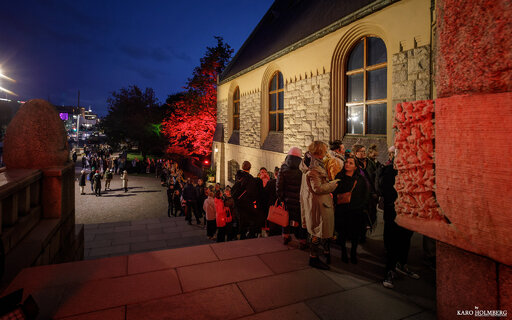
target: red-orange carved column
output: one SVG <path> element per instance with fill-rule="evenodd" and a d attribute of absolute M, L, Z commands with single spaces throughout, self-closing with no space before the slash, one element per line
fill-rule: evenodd
<path fill-rule="evenodd" d="M 508 0 L 437 0 L 436 7 L 438 36 L 436 81 L 438 98 L 434 101 L 421 101 L 399 104 L 395 112 L 396 144 L 398 150 L 397 163 L 399 171 L 396 186 L 399 196 L 397 203 L 397 221 L 400 225 L 439 240 L 437 248 L 437 306 L 439 319 L 455 319 L 460 310 L 477 312 L 498 310 L 512 312 L 512 156 L 512 74 L 512 2 Z"/>

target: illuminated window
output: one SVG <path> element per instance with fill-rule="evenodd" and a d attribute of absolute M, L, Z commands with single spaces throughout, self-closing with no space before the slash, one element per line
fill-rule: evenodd
<path fill-rule="evenodd" d="M 386 135 L 387 99 L 387 55 L 385 43 L 380 38 L 372 37 L 364 37 L 353 47 L 348 56 L 346 68 L 346 97 L 345 104 L 346 128 L 348 134 L 358 134 L 365 135 L 369 134 L 382 135 Z"/>
<path fill-rule="evenodd" d="M 237 87 L 233 95 L 233 130 L 240 130 L 240 91 L 238 87 Z"/>
<path fill-rule="evenodd" d="M 284 83 L 282 74 L 280 72 L 276 72 L 272 77 L 269 88 L 269 131 L 277 131 L 275 132 L 283 131 L 284 121 Z"/>

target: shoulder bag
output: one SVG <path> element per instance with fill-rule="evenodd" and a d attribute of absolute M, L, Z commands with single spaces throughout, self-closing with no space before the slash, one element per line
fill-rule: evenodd
<path fill-rule="evenodd" d="M 337 194 L 336 204 L 340 205 L 341 204 L 348 204 L 350 203 L 352 191 L 353 191 L 357 183 L 357 178 L 352 188 L 349 192 L 348 192 Z"/>

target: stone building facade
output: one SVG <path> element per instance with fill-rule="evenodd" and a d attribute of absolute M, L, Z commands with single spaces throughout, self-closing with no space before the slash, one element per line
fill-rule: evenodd
<path fill-rule="evenodd" d="M 269 10 L 220 77 L 218 87 L 218 128 L 222 133 L 217 132 L 214 144 L 214 161 L 217 171 L 217 181 L 224 185 L 233 183 L 231 178 L 233 170 L 245 160 L 252 162 L 252 174 L 256 175 L 259 167 L 266 167 L 269 171 L 282 163 L 288 150 L 295 145 L 305 152 L 312 141 L 319 140 L 327 142 L 340 138 L 348 149 L 357 143 L 369 146 L 376 143 L 380 152 L 380 160 L 385 162 L 387 147 L 393 144 L 393 106 L 401 102 L 434 98 L 433 93 L 431 42 L 434 22 L 433 18 L 433 3 L 429 0 L 364 0 L 352 1 L 350 6 L 343 1 L 334 2 L 323 0 L 288 6 L 286 1 L 276 0 Z M 355 48 L 365 40 L 364 67 L 364 104 L 359 115 L 364 121 L 359 132 L 350 132 L 350 122 L 349 79 L 354 71 L 349 70 L 348 65 Z M 371 55 L 370 37 L 383 42 L 385 58 L 376 65 L 382 72 L 380 78 L 381 98 L 373 101 L 365 96 L 372 88 L 371 76 L 376 67 L 371 66 L 366 70 Z M 377 106 L 375 101 L 380 101 L 381 111 L 379 119 L 382 123 L 378 134 L 371 134 L 371 106 Z M 240 129 L 233 131 L 233 95 L 237 89 L 240 94 L 239 109 Z M 284 97 L 277 101 L 277 109 L 272 113 L 272 93 L 280 91 Z M 273 91 L 271 82 L 278 73 L 282 78 L 282 86 Z M 280 131 L 272 127 L 274 112 L 277 118 L 282 109 L 282 123 L 277 120 Z M 283 35 L 274 34 L 275 25 L 281 25 Z M 303 16 L 304 22 L 292 17 Z"/>

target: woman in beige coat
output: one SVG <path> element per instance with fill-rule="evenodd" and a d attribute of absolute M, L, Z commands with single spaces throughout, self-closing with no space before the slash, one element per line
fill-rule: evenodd
<path fill-rule="evenodd" d="M 336 189 L 338 180 L 328 181 L 328 176 L 322 160 L 325 156 L 328 148 L 326 144 L 320 141 L 314 141 L 308 148 L 309 152 L 305 156 L 300 168 L 303 172 L 303 180 L 301 186 L 301 213 L 303 225 L 307 228 L 308 232 L 311 236 L 310 265 L 316 268 L 323 269 L 329 269 L 330 257 L 329 239 L 333 236 L 334 230 L 334 212 L 333 201 L 330 193 Z M 319 256 L 320 247 L 322 245 L 327 264 L 320 261 Z"/>

